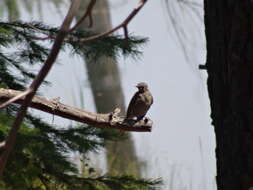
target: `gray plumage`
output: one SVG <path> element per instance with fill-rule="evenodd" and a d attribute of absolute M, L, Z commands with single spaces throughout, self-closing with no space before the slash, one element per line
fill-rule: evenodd
<path fill-rule="evenodd" d="M 137 85 L 138 90 L 132 98 L 129 104 L 127 111 L 126 119 L 129 120 L 134 120 L 138 121 L 142 119 L 146 114 L 150 107 L 153 103 L 153 99 L 152 95 L 148 89 L 148 87 L 146 83 L 142 82 L 138 84 Z"/>

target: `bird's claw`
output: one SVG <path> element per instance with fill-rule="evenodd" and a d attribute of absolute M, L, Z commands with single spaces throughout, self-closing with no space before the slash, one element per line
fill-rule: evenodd
<path fill-rule="evenodd" d="M 111 112 L 109 116 L 110 124 L 112 125 L 118 122 L 119 120 L 119 113 L 121 112 L 120 108 L 115 108 L 113 112 Z"/>

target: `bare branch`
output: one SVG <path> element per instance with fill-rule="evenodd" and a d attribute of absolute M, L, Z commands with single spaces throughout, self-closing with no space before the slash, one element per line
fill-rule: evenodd
<path fill-rule="evenodd" d="M 123 27 L 125 39 L 128 39 L 128 30 L 127 26 L 125 26 Z"/>
<path fill-rule="evenodd" d="M 89 42 L 107 36 L 120 29 L 123 28 L 125 37 L 125 39 L 128 39 L 128 31 L 127 27 L 130 22 L 140 10 L 144 5 L 147 1 L 148 0 L 140 0 L 140 1 L 137 6 L 128 16 L 122 23 L 108 31 L 104 32 L 104 33 L 81 39 L 74 41 L 72 39 L 72 42 Z M 92 18 L 91 14 L 93 9 L 94 3 L 95 5 L 96 0 L 91 0 L 90 4 L 88 6 L 84 15 L 83 16 L 73 28 L 69 30 L 71 32 L 75 30 L 86 18 L 88 16 L 89 16 L 90 22 L 90 27 L 92 24 Z M 49 36 L 45 37 L 33 37 L 34 39 L 39 40 L 45 40 L 52 39 L 55 37 L 53 36 Z M 66 39 L 66 41 L 71 41 L 68 39 Z"/>
<path fill-rule="evenodd" d="M 86 11 L 82 17 L 76 24 L 76 25 L 72 27 L 69 31 L 70 32 L 71 32 L 78 28 L 82 22 L 86 19 L 87 15 L 89 18 L 89 27 L 91 27 L 93 23 L 92 15 L 92 11 L 94 6 L 96 2 L 96 0 L 90 0 L 90 2 L 86 10 Z"/>
<path fill-rule="evenodd" d="M 29 106 L 29 107 L 59 116 L 68 119 L 76 121 L 90 125 L 93 127 L 102 128 L 119 129 L 123 131 L 142 132 L 150 132 L 152 127 L 152 120 L 146 120 L 140 121 L 136 123 L 132 126 L 125 122 L 124 121 L 124 117 L 120 117 L 119 114 L 120 110 L 116 108 L 113 112 L 105 114 L 94 113 L 83 110 L 57 102 L 57 106 L 55 106 L 55 99 L 49 100 L 45 98 L 37 96 L 34 96 Z M 0 88 L 0 102 L 2 102 L 17 96 L 23 92 L 9 89 Z M 17 99 L 14 103 L 18 104 L 22 104 L 26 98 L 22 97 L 22 98 Z"/>
<path fill-rule="evenodd" d="M 49 72 L 57 57 L 60 50 L 62 44 L 66 35 L 69 30 L 69 28 L 75 14 L 79 8 L 81 1 L 82 0 L 73 0 L 70 8 L 62 24 L 59 32 L 54 42 L 53 46 L 49 55 L 43 66 L 34 80 L 30 86 L 31 92 L 31 93 L 26 96 L 23 102 L 15 120 L 9 133 L 9 135 L 6 141 L 5 148 L 4 152 L 1 154 L 0 161 L 0 176 L 4 175 L 3 174 L 4 169 L 10 153 L 11 152 L 16 140 L 17 133 L 24 118 L 27 110 L 31 101 L 37 90 Z"/>
<path fill-rule="evenodd" d="M 16 96 L 15 96 L 2 104 L 0 104 L 0 109 L 5 107 L 10 104 L 23 97 L 30 93 L 31 93 L 31 89 L 27 89 L 27 90 L 21 93 Z"/>
<path fill-rule="evenodd" d="M 122 23 L 110 30 L 101 34 L 96 35 L 82 39 L 78 40 L 78 42 L 87 42 L 95 40 L 109 35 L 121 28 L 123 28 L 126 40 L 128 38 L 127 27 L 129 23 L 136 15 L 141 9 L 145 4 L 148 1 L 146 0 L 140 0 L 140 1 L 137 6 L 137 7 L 133 9 L 133 10 L 129 15 Z"/>
<path fill-rule="evenodd" d="M 70 29 L 70 25 L 72 21 L 75 14 L 79 8 L 81 0 L 72 0 L 72 3 L 67 15 L 64 20 L 59 32 L 56 37 L 53 45 L 49 55 L 43 66 L 29 88 L 32 91 L 24 98 L 22 98 L 23 102 L 22 101 L 21 107 L 13 124 L 8 137 L 6 141 L 5 148 L 4 152 L 1 154 L 0 161 L 0 178 L 2 175 L 9 155 L 14 145 L 16 140 L 16 136 L 22 122 L 26 114 L 26 112 L 37 90 L 49 72 L 57 57 L 63 42 L 68 33 L 74 28 Z M 78 42 L 86 42 L 98 39 L 111 34 L 117 30 L 123 27 L 125 34 L 125 39 L 128 36 L 127 27 L 129 23 L 145 4 L 147 0 L 140 0 L 138 5 L 121 24 L 108 31 L 101 34 L 78 40 Z M 109 121 L 111 128 L 119 128 L 118 122 L 120 122 L 126 131 L 128 129 L 132 131 L 133 127 L 138 126 L 144 126 L 138 123 L 148 123 L 149 120 L 137 122 L 134 126 L 129 127 L 128 125 L 124 124 L 123 120 L 108 120 L 108 118 L 118 118 L 114 115 L 106 114 L 105 118 L 95 116 L 95 118 L 100 125 L 96 125 L 103 127 L 108 127 L 108 121 Z M 92 22 L 91 15 L 92 10 L 95 0 L 91 0 L 90 7 L 86 12 L 89 17 Z M 40 39 L 45 39 L 54 38 L 54 37 L 49 36 L 45 38 L 37 38 Z M 88 16 L 84 15 L 84 19 Z M 54 112 L 58 112 L 55 109 Z M 89 123 L 92 125 L 94 123 Z M 122 130 L 121 125 L 120 128 Z"/>

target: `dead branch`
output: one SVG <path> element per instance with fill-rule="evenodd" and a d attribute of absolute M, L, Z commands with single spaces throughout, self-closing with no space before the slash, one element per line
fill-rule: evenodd
<path fill-rule="evenodd" d="M 20 93 L 16 96 L 15 96 L 7 101 L 1 104 L 0 105 L 0 109 L 7 106 L 8 105 L 25 96 L 30 93 L 32 92 L 30 91 L 32 90 L 28 89 L 27 90 L 21 93 Z"/>
<path fill-rule="evenodd" d="M 96 35 L 82 39 L 76 41 L 79 42 L 87 42 L 102 38 L 103 37 L 107 36 L 120 29 L 121 28 L 123 28 L 125 37 L 127 40 L 128 36 L 128 31 L 127 29 L 128 25 L 130 22 L 136 15 L 141 9 L 145 4 L 148 1 L 146 0 L 140 0 L 136 8 L 133 9 L 133 10 L 123 22 L 117 26 L 108 31 L 105 32 L 101 34 Z"/>
<path fill-rule="evenodd" d="M 13 124 L 9 133 L 9 135 L 7 139 L 6 140 L 5 149 L 0 158 L 0 176 L 2 176 L 7 161 L 10 153 L 11 152 L 16 140 L 17 133 L 24 118 L 27 110 L 31 101 L 37 90 L 49 72 L 57 57 L 65 37 L 68 33 L 70 25 L 76 13 L 80 6 L 81 0 L 73 0 L 70 7 L 68 12 L 62 24 L 59 32 L 57 35 L 52 48 L 48 57 L 43 66 L 39 72 L 37 76 L 33 81 L 29 88 L 32 92 L 25 96 L 24 100 Z"/>
<path fill-rule="evenodd" d="M 81 39 L 77 40 L 71 40 L 67 39 L 64 41 L 79 42 L 88 42 L 99 39 L 103 37 L 107 36 L 120 29 L 123 28 L 125 39 L 128 39 L 128 25 L 130 22 L 136 15 L 141 9 L 147 1 L 148 0 L 140 0 L 136 8 L 133 9 L 133 10 L 122 23 L 115 27 L 101 34 L 96 35 Z M 91 0 L 91 1 L 88 6 L 85 13 L 82 18 L 78 21 L 76 25 L 69 30 L 69 32 L 71 32 L 75 30 L 86 18 L 88 15 L 89 17 L 89 22 L 90 20 L 89 26 L 92 26 L 92 11 L 94 6 L 96 2 L 96 0 Z M 45 37 L 33 37 L 34 39 L 39 40 L 44 40 L 53 39 L 56 37 L 52 36 L 49 36 Z"/>
<path fill-rule="evenodd" d="M 91 125 L 91 127 L 105 128 L 112 129 L 119 129 L 124 131 L 139 132 L 150 132 L 152 128 L 152 120 L 143 120 L 136 123 L 132 126 L 124 122 L 124 117 L 119 116 L 120 109 L 119 111 L 117 107 L 112 113 L 102 114 L 94 113 L 90 112 L 74 107 L 63 104 L 57 101 L 57 106 L 55 106 L 55 100 L 53 99 L 49 100 L 45 98 L 37 96 L 34 96 L 29 106 L 29 107 L 45 112 L 62 117 L 68 119 Z M 9 89 L 0 88 L 0 102 L 3 102 L 17 96 L 23 92 Z M 23 97 L 13 102 L 17 104 L 22 104 L 25 98 Z"/>
<path fill-rule="evenodd" d="M 89 27 L 91 27 L 93 23 L 92 15 L 92 11 L 94 6 L 96 2 L 96 0 L 90 0 L 90 2 L 86 10 L 86 11 L 82 17 L 76 24 L 76 25 L 72 27 L 69 31 L 70 32 L 71 32 L 78 28 L 83 21 L 85 20 L 88 15 L 89 19 Z"/>
<path fill-rule="evenodd" d="M 71 6 L 66 17 L 65 18 L 58 33 L 55 38 L 55 40 L 49 55 L 43 66 L 39 72 L 37 76 L 33 81 L 29 88 L 28 88 L 30 92 L 25 96 L 19 96 L 19 99 L 15 98 L 16 102 L 22 101 L 20 109 L 12 126 L 7 139 L 4 147 L 4 151 L 1 155 L 0 160 L 0 178 L 2 175 L 9 155 L 15 143 L 16 139 L 17 133 L 24 118 L 27 110 L 30 105 L 37 90 L 51 69 L 59 53 L 61 46 L 64 41 L 65 37 L 71 32 L 70 25 L 76 13 L 80 6 L 81 0 L 72 0 Z M 134 124 L 135 125 L 130 127 L 126 124 L 124 124 L 123 120 L 117 120 L 118 117 L 114 116 L 114 111 L 112 114 L 92 115 L 93 120 L 87 119 L 86 123 L 93 125 L 97 124 L 97 127 L 108 127 L 108 121 L 110 124 L 111 128 L 118 128 L 122 129 L 122 127 L 126 130 L 128 129 L 132 131 L 137 126 L 145 126 L 145 123 L 148 123 L 148 121 L 141 121 Z M 147 0 L 140 0 L 138 5 L 121 24 L 108 31 L 101 34 L 78 40 L 78 42 L 86 42 L 98 39 L 106 36 L 111 34 L 117 30 L 123 28 L 126 40 L 128 36 L 128 32 L 127 27 L 129 23 L 145 4 Z M 90 15 L 90 22 L 92 21 L 91 14 L 95 0 L 91 0 L 90 7 L 86 12 L 89 17 Z M 54 104 L 54 114 L 57 115 L 58 105 L 56 110 Z M 81 111 L 76 108 L 73 108 L 79 113 Z M 53 38 L 49 36 L 43 39 Z M 63 108 L 66 109 L 66 105 L 63 105 Z M 88 17 L 84 15 L 83 18 Z M 118 124 L 121 123 L 121 125 Z"/>

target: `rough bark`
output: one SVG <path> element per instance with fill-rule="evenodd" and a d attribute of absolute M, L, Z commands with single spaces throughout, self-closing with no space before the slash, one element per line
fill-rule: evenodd
<path fill-rule="evenodd" d="M 253 36 L 252 30 L 253 18 L 252 14 L 253 2 L 248 0 L 204 0 L 206 36 L 207 46 L 207 61 L 206 63 L 208 75 L 208 88 L 211 105 L 211 115 L 215 131 L 216 139 L 217 176 L 217 184 L 218 190 L 247 190 L 253 186 L 253 98 L 253 85 L 252 81 L 253 77 Z"/>
<path fill-rule="evenodd" d="M 45 98 L 37 96 L 34 96 L 30 103 L 29 107 L 32 108 L 68 119 L 87 124 L 92 126 L 89 127 L 94 127 L 108 129 L 116 129 L 124 131 L 148 132 L 150 132 L 152 127 L 152 120 L 143 120 L 136 122 L 133 126 L 124 121 L 124 117 L 120 116 L 119 113 L 120 109 L 116 108 L 109 113 L 94 113 L 79 109 L 75 107 L 69 106 L 65 104 L 60 103 L 59 100 L 51 99 L 49 100 Z M 0 103 L 5 102 L 14 97 L 18 96 L 23 91 L 19 91 L 8 89 L 0 88 Z M 16 104 L 22 104 L 26 97 L 22 97 L 13 102 Z"/>
<path fill-rule="evenodd" d="M 85 57 L 86 66 L 91 87 L 97 111 L 98 112 L 105 113 L 114 108 L 118 107 L 122 110 L 122 114 L 126 113 L 125 112 L 124 98 L 121 84 L 120 73 L 117 65 L 115 60 L 105 57 L 99 59 L 96 63 L 92 61 Z M 126 140 L 117 142 L 110 143 L 108 142 L 106 147 L 107 151 L 107 169 L 110 174 L 130 174 L 138 176 L 140 175 L 139 162 L 136 154 L 133 140 L 131 135 L 127 134 Z M 93 25 L 91 29 L 93 32 L 100 33 L 104 32 L 112 28 L 108 4 L 109 3 L 105 0 L 101 1 L 97 1 L 95 6 L 93 10 Z M 88 23 L 84 24 L 80 28 L 88 29 Z M 88 1 L 86 1 L 86 6 L 84 2 L 82 10 L 87 6 Z M 80 11 L 79 19 L 83 12 L 84 11 Z"/>

